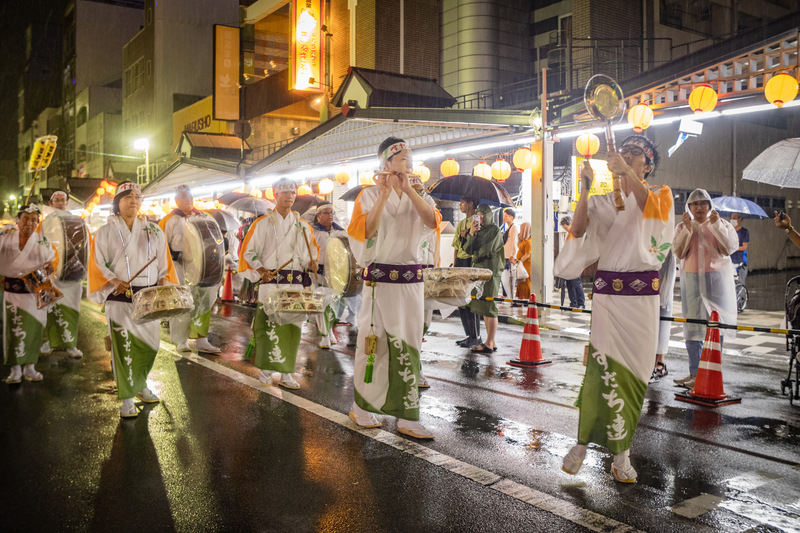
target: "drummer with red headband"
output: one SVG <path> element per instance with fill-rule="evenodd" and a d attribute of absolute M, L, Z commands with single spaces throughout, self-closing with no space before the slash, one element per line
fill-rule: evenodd
<path fill-rule="evenodd" d="M 281 372 L 279 387 L 296 391 L 300 386 L 293 377 L 301 336 L 301 327 L 306 315 L 302 313 L 266 314 L 264 306 L 277 290 L 294 288 L 301 290 L 311 285 L 311 277 L 317 270 L 318 248 L 313 236 L 313 229 L 292 209 L 296 196 L 296 184 L 289 179 L 283 178 L 273 184 L 276 207 L 254 221 L 243 241 L 238 271 L 254 283 L 261 283 L 258 292 L 259 304 L 253 324 L 255 343 L 254 365 L 262 370 L 259 378 L 262 383 L 272 385 L 272 372 Z"/>
<path fill-rule="evenodd" d="M 358 319 L 358 342 L 354 367 L 354 404 L 349 416 L 359 427 L 377 427 L 382 424 L 374 414 L 384 414 L 398 417 L 398 432 L 420 439 L 431 439 L 435 435 L 419 422 L 420 352 L 423 328 L 424 301 L 423 268 L 419 255 L 420 245 L 425 229 L 436 230 L 439 220 L 432 198 L 420 196 L 408 180 L 412 173 L 412 156 L 410 148 L 402 139 L 391 137 L 383 141 L 378 150 L 382 172 L 375 180 L 377 186 L 364 189 L 357 198 L 348 232 L 352 238 L 362 244 L 358 263 L 364 267 L 362 276 L 366 284 L 362 293 L 362 303 Z"/>
<path fill-rule="evenodd" d="M 70 357 L 78 359 L 84 355 L 77 345 L 79 318 L 83 288 L 83 283 L 80 279 L 72 281 L 54 279 L 53 284 L 64 294 L 63 298 L 48 308 L 48 316 L 41 353 L 46 354 L 54 350 L 65 350 Z M 54 209 L 46 217 L 69 217 L 85 225 L 82 219 L 71 215 L 66 209 L 68 201 L 68 194 L 62 190 L 57 190 L 50 195 L 49 206 Z M 84 270 L 83 280 L 85 278 L 85 269 L 87 265 L 80 265 Z M 60 257 L 59 261 L 64 261 L 66 257 Z M 65 249 L 69 243 L 65 242 Z"/>
<path fill-rule="evenodd" d="M 156 404 L 160 400 L 148 386 L 147 379 L 160 346 L 160 322 L 156 319 L 140 325 L 133 321 L 132 295 L 144 288 L 178 283 L 163 231 L 156 225 L 138 214 L 142 204 L 141 189 L 135 182 L 123 182 L 117 187 L 112 206 L 112 215 L 108 217 L 107 223 L 98 230 L 92 243 L 88 273 L 88 295 L 93 302 L 104 303 L 112 349 L 112 366 L 118 389 L 118 397 L 123 401 L 119 411 L 122 418 L 131 418 L 139 415 L 133 400 Z"/>
<path fill-rule="evenodd" d="M 41 343 L 47 318 L 47 310 L 37 308 L 37 299 L 22 278 L 37 269 L 43 269 L 51 275 L 56 267 L 56 255 L 53 248 L 44 236 L 36 232 L 39 222 L 40 211 L 36 204 L 22 205 L 17 215 L 17 230 L 10 229 L 0 236 L 0 276 L 4 276 L 3 328 L 5 364 L 11 368 L 10 374 L 6 379 L 6 383 L 17 384 L 24 378 L 29 381 L 35 382 L 42 381 L 43 375 L 34 368 L 38 361 Z"/>
<path fill-rule="evenodd" d="M 171 339 L 176 345 L 178 352 L 190 352 L 189 339 L 195 338 L 197 351 L 212 354 L 218 354 L 222 351 L 208 341 L 211 311 L 219 291 L 220 283 L 207 287 L 189 285 L 194 303 L 193 312 L 174 317 L 169 321 Z M 189 223 L 189 217 L 195 216 L 206 217 L 216 225 L 213 217 L 195 208 L 193 196 L 189 187 L 183 183 L 176 188 L 175 201 L 177 206 L 158 223 L 164 232 L 180 283 L 186 285 L 184 262 L 184 233 Z"/>

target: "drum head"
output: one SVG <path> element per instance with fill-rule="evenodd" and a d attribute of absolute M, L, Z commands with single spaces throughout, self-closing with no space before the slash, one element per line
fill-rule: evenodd
<path fill-rule="evenodd" d="M 42 232 L 55 248 L 58 254 L 59 262 L 55 274 L 55 278 L 62 281 L 79 281 L 86 278 L 89 252 L 89 237 L 87 228 L 83 220 L 79 217 L 72 215 L 51 214 L 42 221 Z"/>
<path fill-rule="evenodd" d="M 184 240 L 183 263 L 186 281 L 190 285 L 208 287 L 220 284 L 224 273 L 224 244 L 222 234 L 217 224 L 211 216 L 191 216 L 188 220 L 184 230 Z"/>
<path fill-rule="evenodd" d="M 328 285 L 339 293 L 346 297 L 353 296 L 360 292 L 361 286 L 357 278 L 357 266 L 354 257 L 347 240 L 340 237 L 332 237 L 328 242 L 326 250 L 325 271 L 325 275 Z"/>

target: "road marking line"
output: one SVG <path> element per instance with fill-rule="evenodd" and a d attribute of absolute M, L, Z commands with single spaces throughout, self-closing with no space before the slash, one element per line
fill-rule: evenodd
<path fill-rule="evenodd" d="M 251 387 L 337 424 L 345 428 L 387 445 L 518 500 L 593 531 L 603 531 L 636 532 L 635 528 L 569 502 L 536 490 L 479 467 L 461 461 L 384 430 L 359 428 L 352 423 L 347 415 L 331 409 L 274 386 L 265 385 L 255 378 L 193 353 L 183 354 L 165 346 L 172 344 L 162 342 L 162 349 L 187 360 L 205 367 L 244 385 Z"/>
<path fill-rule="evenodd" d="M 723 481 L 721 484 L 733 489 L 744 492 L 750 491 L 781 477 L 782 476 L 762 471 L 752 471 Z"/>
<path fill-rule="evenodd" d="M 686 500 L 672 507 L 672 511 L 681 516 L 694 519 L 708 512 L 717 508 L 724 498 L 702 492 L 699 496 Z"/>

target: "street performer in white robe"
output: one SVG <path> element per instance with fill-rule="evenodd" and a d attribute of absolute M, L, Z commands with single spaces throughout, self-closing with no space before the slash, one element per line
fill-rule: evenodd
<path fill-rule="evenodd" d="M 272 384 L 272 372 L 281 372 L 281 377 L 278 385 L 292 391 L 300 388 L 293 376 L 301 337 L 301 327 L 307 315 L 301 313 L 281 313 L 280 317 L 267 315 L 264 308 L 269 294 L 278 288 L 293 288 L 302 289 L 311 285 L 311 277 L 317 269 L 318 248 L 311 227 L 291 208 L 296 197 L 296 183 L 284 178 L 273 184 L 276 207 L 254 221 L 243 241 L 239 267 L 239 272 L 254 283 L 261 283 L 258 292 L 259 304 L 253 324 L 255 343 L 254 365 L 261 369 L 260 381 L 266 384 Z"/>
<path fill-rule="evenodd" d="M 72 281 L 53 279 L 53 283 L 65 296 L 48 308 L 48 318 L 41 353 L 47 354 L 54 350 L 65 350 L 70 357 L 78 359 L 84 355 L 77 347 L 77 341 L 80 309 L 83 292 L 83 284 L 82 280 Z M 49 206 L 54 209 L 47 217 L 60 216 L 71 216 L 66 209 L 68 201 L 68 194 L 62 190 L 55 190 L 49 200 Z M 66 260 L 62 256 L 60 260 Z"/>
<path fill-rule="evenodd" d="M 209 287 L 191 285 L 190 289 L 194 304 L 194 308 L 191 313 L 175 316 L 169 322 L 171 339 L 176 345 L 179 352 L 190 352 L 189 339 L 196 338 L 196 347 L 199 352 L 217 354 L 222 351 L 208 341 L 208 335 L 212 308 L 216 300 L 221 285 L 217 284 Z M 175 201 L 177 206 L 159 222 L 160 228 L 164 231 L 178 279 L 181 284 L 188 285 L 185 279 L 184 256 L 185 249 L 184 240 L 184 232 L 188 223 L 188 217 L 193 216 L 213 217 L 195 208 L 190 188 L 186 185 L 179 185 L 176 189 Z"/>
<path fill-rule="evenodd" d="M 312 226 L 314 237 L 319 248 L 318 274 L 315 279 L 318 285 L 326 286 L 325 269 L 325 262 L 328 242 L 331 238 L 340 237 L 347 239 L 347 233 L 334 219 L 334 206 L 329 203 L 318 205 Z M 337 342 L 333 330 L 337 317 L 332 305 L 327 305 L 324 313 L 316 314 L 315 319 L 318 331 L 320 335 L 319 348 L 327 349 Z"/>
<path fill-rule="evenodd" d="M 584 459 L 587 445 L 591 442 L 607 447 L 614 455 L 611 471 L 616 481 L 633 484 L 638 476 L 629 459 L 629 450 L 639 419 L 656 351 L 659 327 L 659 285 L 658 271 L 672 242 L 674 228 L 672 191 L 667 186 L 650 187 L 645 180 L 658 163 L 659 157 L 652 143 L 645 136 L 635 135 L 624 140 L 618 153 L 609 152 L 607 158 L 609 171 L 620 176 L 624 210 L 615 209 L 614 192 L 587 197 L 595 176 L 587 161 L 581 171 L 582 193 L 577 205 L 570 234 L 555 264 L 555 275 L 567 279 L 577 278 L 586 266 L 599 261 L 594 283 L 592 320 L 588 362 L 577 405 L 580 409 L 577 443 L 564 458 L 562 470 L 576 475 Z"/>
<path fill-rule="evenodd" d="M 163 231 L 155 224 L 138 215 L 142 201 L 141 190 L 137 184 L 123 181 L 117 188 L 112 206 L 112 215 L 108 217 L 107 223 L 98 230 L 92 243 L 89 265 L 88 282 L 89 298 L 98 303 L 104 303 L 112 349 L 112 366 L 118 389 L 118 396 L 122 401 L 120 416 L 124 418 L 136 417 L 138 413 L 133 399 L 148 403 L 157 403 L 160 399 L 147 387 L 147 377 L 153 366 L 160 342 L 160 322 L 156 320 L 137 325 L 132 319 L 133 307 L 131 296 L 140 290 L 152 286 L 178 283 Z M 132 279 L 130 279 L 154 258 L 153 262 Z"/>
<path fill-rule="evenodd" d="M 10 374 L 6 379 L 7 384 L 19 384 L 23 377 L 29 381 L 37 382 L 43 379 L 43 375 L 34 368 L 38 361 L 43 334 L 47 319 L 47 308 L 38 309 L 36 298 L 21 278 L 35 270 L 43 268 L 51 275 L 54 271 L 57 261 L 56 253 L 45 237 L 36 231 L 39 224 L 39 209 L 35 204 L 21 206 L 17 218 L 18 230 L 7 230 L 0 238 L 0 276 L 4 276 L 3 328 L 5 365 L 12 367 Z"/>
<path fill-rule="evenodd" d="M 424 198 L 413 189 L 409 180 L 412 170 L 411 150 L 402 139 L 390 137 L 381 144 L 378 151 L 383 173 L 376 177 L 376 186 L 365 189 L 356 200 L 348 233 L 363 245 L 359 262 L 364 268 L 362 276 L 366 284 L 362 293 L 362 303 L 358 319 L 358 341 L 355 354 L 354 373 L 354 405 L 349 417 L 360 427 L 378 427 L 381 423 L 373 413 L 397 416 L 399 432 L 416 438 L 431 439 L 434 435 L 419 422 L 419 376 L 424 307 L 423 267 L 419 262 L 419 248 L 425 227 L 435 229 L 438 223 L 433 200 Z"/>

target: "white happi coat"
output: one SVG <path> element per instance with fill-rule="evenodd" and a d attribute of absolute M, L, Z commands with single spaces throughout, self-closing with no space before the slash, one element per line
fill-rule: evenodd
<path fill-rule="evenodd" d="M 20 364 L 35 363 L 42 343 L 42 333 L 47 321 L 47 309 L 37 309 L 36 297 L 31 293 L 19 294 L 5 291 L 4 296 L 4 353 L 8 364 Z M 30 236 L 22 250 L 19 249 L 19 230 L 9 230 L 0 236 L 0 276 L 19 278 L 49 263 L 53 264 L 56 257 L 55 251 L 44 236 L 35 232 Z M 9 331 L 13 335 L 5 335 Z"/>
<path fill-rule="evenodd" d="M 358 318 L 358 341 L 355 355 L 354 374 L 354 387 L 357 404 L 363 409 L 411 420 L 419 420 L 418 376 L 420 368 L 419 355 L 423 331 L 424 283 L 395 284 L 378 282 L 374 287 L 366 286 L 362 292 L 362 303 Z M 365 239 L 365 218 L 381 194 L 378 186 L 363 189 L 357 200 L 348 232 L 353 238 L 363 242 L 359 252 L 358 264 L 365 267 L 373 263 L 404 265 L 420 264 L 419 249 L 425 226 L 409 197 L 404 193 L 401 198 L 394 189 L 385 204 L 377 232 L 371 239 Z M 371 383 L 364 383 L 367 360 L 365 352 L 365 338 L 371 334 L 377 335 L 378 339 Z M 396 354 L 397 361 L 391 360 L 390 341 Z M 433 199 L 425 195 L 424 200 L 433 208 Z"/>

